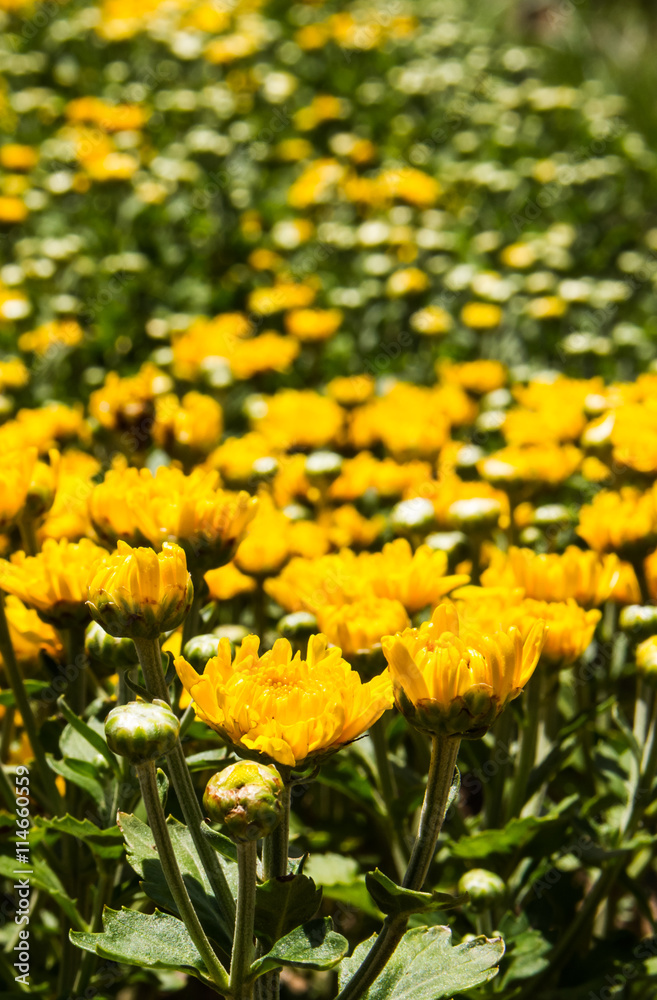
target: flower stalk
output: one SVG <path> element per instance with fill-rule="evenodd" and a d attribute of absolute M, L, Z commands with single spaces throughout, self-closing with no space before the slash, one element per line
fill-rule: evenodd
<path fill-rule="evenodd" d="M 233 897 L 213 847 L 200 831 L 204 818 L 191 778 L 179 737 L 167 757 L 174 787 L 193 840 L 211 884 L 214 893 L 228 921 L 232 923 L 235 913 L 235 905 Z M 160 647 L 158 639 L 134 639 L 147 690 L 152 696 L 170 704 L 169 692 L 163 672 Z"/>
<path fill-rule="evenodd" d="M 256 885 L 257 845 L 256 840 L 245 843 L 237 843 L 238 879 L 238 895 L 234 935 L 230 969 L 230 990 L 233 1000 L 253 1000 L 253 986 L 247 981 L 254 953 L 254 928 Z"/>
<path fill-rule="evenodd" d="M 137 766 L 137 773 L 149 822 L 164 874 L 179 914 L 206 967 L 209 977 L 221 992 L 227 991 L 229 984 L 227 973 L 214 952 L 200 922 L 183 881 L 168 831 L 158 794 L 155 765 L 152 760 Z"/>
<path fill-rule="evenodd" d="M 460 743 L 458 738 L 442 739 L 433 735 L 431 762 L 416 841 L 402 884 L 406 889 L 421 890 L 426 878 L 444 820 Z M 408 922 L 407 914 L 394 917 L 387 917 L 379 934 L 363 963 L 335 1000 L 357 1000 L 364 995 L 383 970 L 402 938 Z"/>
<path fill-rule="evenodd" d="M 48 765 L 45 753 L 39 735 L 36 721 L 23 681 L 22 675 L 17 663 L 10 635 L 5 608 L 4 592 L 0 591 L 0 651 L 7 676 L 31 746 L 43 791 L 54 815 L 63 815 L 65 811 L 64 801 L 57 787 L 54 773 Z"/>

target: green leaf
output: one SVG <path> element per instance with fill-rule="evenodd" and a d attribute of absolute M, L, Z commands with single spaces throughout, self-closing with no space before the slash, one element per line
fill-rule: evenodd
<path fill-rule="evenodd" d="M 208 839 L 215 850 L 223 857 L 237 864 L 237 849 L 235 844 L 229 838 L 217 831 L 211 828 L 205 821 L 200 828 L 203 835 Z"/>
<path fill-rule="evenodd" d="M 101 811 L 105 811 L 107 807 L 105 788 L 100 779 L 97 770 L 93 765 L 86 761 L 74 759 L 60 760 L 48 755 L 48 763 L 52 770 L 80 788 L 90 796 Z"/>
<path fill-rule="evenodd" d="M 169 780 L 165 772 L 161 769 L 157 767 L 156 776 L 156 780 L 158 793 L 158 797 L 162 808 L 165 811 L 168 794 L 169 786 Z"/>
<path fill-rule="evenodd" d="M 437 892 L 426 893 L 409 889 L 399 886 L 377 869 L 365 876 L 368 891 L 381 911 L 386 914 L 396 916 L 404 914 L 420 913 L 463 905 L 468 899 L 468 893 L 458 896 Z"/>
<path fill-rule="evenodd" d="M 103 734 L 82 720 L 67 704 L 63 696 L 57 699 L 57 705 L 69 724 L 97 753 L 104 760 L 118 777 L 120 773 L 120 766 L 117 759 L 108 746 Z"/>
<path fill-rule="evenodd" d="M 45 861 L 37 856 L 32 856 L 29 868 L 31 874 L 24 877 L 29 878 L 30 886 L 34 889 L 41 889 L 59 906 L 75 928 L 86 931 L 87 924 L 78 911 L 75 901 L 66 892 L 59 878 Z M 0 876 L 9 879 L 13 883 L 22 877 L 15 873 L 19 867 L 13 857 L 2 855 L 0 859 Z"/>
<path fill-rule="evenodd" d="M 210 749 L 188 756 L 186 760 L 188 766 L 192 772 L 210 769 L 216 770 L 219 766 L 225 766 L 229 759 L 235 759 L 226 747 L 222 747 L 217 749 Z"/>
<path fill-rule="evenodd" d="M 501 938 L 490 939 L 478 937 L 454 947 L 451 943 L 451 929 L 443 926 L 413 928 L 407 931 L 384 970 L 360 1000 L 442 1000 L 487 982 L 497 974 L 499 962 L 504 954 L 504 944 Z M 339 986 L 341 990 L 362 964 L 376 939 L 374 935 L 355 949 L 354 953 L 342 963 L 339 973 Z"/>
<path fill-rule="evenodd" d="M 318 970 L 330 969 L 337 965 L 348 952 L 348 941 L 332 929 L 332 921 L 329 917 L 312 920 L 295 929 L 279 940 L 267 954 L 255 961 L 251 967 L 252 979 L 272 970 L 287 966 Z"/>
<path fill-rule="evenodd" d="M 256 898 L 255 932 L 269 947 L 294 928 L 313 917 L 321 904 L 322 890 L 317 888 L 313 880 L 305 875 L 290 875 L 272 879 L 257 887 Z"/>
<path fill-rule="evenodd" d="M 539 817 L 530 816 L 512 819 L 502 830 L 492 829 L 461 837 L 458 841 L 448 844 L 451 855 L 465 859 L 483 859 L 493 854 L 507 854 L 526 846 L 542 829 L 557 825 L 563 821 L 563 815 L 580 797 L 574 795 L 562 801 L 557 808 L 545 816 Z"/>
<path fill-rule="evenodd" d="M 28 698 L 34 699 L 38 698 L 42 691 L 49 687 L 48 683 L 28 678 L 23 681 Z M 0 705 L 7 707 L 15 707 L 15 698 L 12 689 L 7 689 L 0 692 Z"/>
<path fill-rule="evenodd" d="M 365 879 L 356 860 L 348 856 L 335 853 L 312 854 L 304 866 L 304 873 L 310 876 L 317 885 L 323 887 L 324 897 L 359 909 L 375 919 L 381 919 L 382 913 L 374 904 L 372 898 L 366 888 Z"/>
<path fill-rule="evenodd" d="M 80 948 L 94 953 L 103 958 L 125 964 L 156 969 L 174 969 L 187 972 L 199 978 L 207 974 L 203 961 L 181 920 L 157 910 L 151 915 L 123 908 L 119 912 L 105 908 L 103 915 L 103 932 L 89 933 L 70 932 L 70 940 Z"/>
<path fill-rule="evenodd" d="M 538 930 L 530 929 L 517 937 L 509 954 L 510 959 L 502 980 L 502 985 L 505 989 L 515 982 L 523 982 L 537 974 L 549 965 L 549 960 L 546 956 L 551 949 L 551 945 Z"/>
<path fill-rule="evenodd" d="M 37 816 L 34 821 L 34 827 L 55 831 L 72 836 L 84 842 L 98 858 L 109 860 L 121 858 L 124 852 L 122 833 L 116 825 L 103 830 L 87 819 L 79 820 L 69 815 L 50 819 Z"/>
<path fill-rule="evenodd" d="M 232 940 L 232 924 L 221 911 L 220 903 L 215 897 L 188 828 L 172 817 L 168 817 L 167 826 L 184 881 L 197 914 L 207 934 L 226 950 L 230 951 Z M 118 823 L 123 833 L 128 850 L 128 861 L 142 879 L 142 888 L 156 904 L 178 913 L 169 889 L 153 839 L 150 828 L 132 814 L 119 813 Z M 222 866 L 233 895 L 237 896 L 237 866 L 225 860 Z"/>

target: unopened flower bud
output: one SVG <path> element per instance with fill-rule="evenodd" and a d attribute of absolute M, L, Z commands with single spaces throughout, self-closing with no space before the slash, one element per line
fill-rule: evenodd
<path fill-rule="evenodd" d="M 390 519 L 392 527 L 396 534 L 403 535 L 415 532 L 425 532 L 435 525 L 435 510 L 432 502 L 425 498 L 417 497 L 399 502 L 392 510 Z"/>
<path fill-rule="evenodd" d="M 506 889 L 505 882 L 496 874 L 488 870 L 478 868 L 466 872 L 461 878 L 458 884 L 459 893 L 469 893 L 469 902 L 473 910 L 485 910 L 504 899 Z"/>
<path fill-rule="evenodd" d="M 322 450 L 311 453 L 307 458 L 305 464 L 305 473 L 308 479 L 313 483 L 317 485 L 323 484 L 327 485 L 337 478 L 341 471 L 343 460 L 339 454 L 326 450 Z"/>
<path fill-rule="evenodd" d="M 165 542 L 159 554 L 148 548 L 131 548 L 126 542 L 118 541 L 117 550 L 100 568 L 90 583 L 88 606 L 92 616 L 105 630 L 115 637 L 144 638 L 157 638 L 162 632 L 174 629 L 180 624 L 191 606 L 193 595 L 193 588 L 183 549 L 177 545 Z"/>
<path fill-rule="evenodd" d="M 454 501 L 449 507 L 447 514 L 448 520 L 453 527 L 467 530 L 486 530 L 497 526 L 501 513 L 501 506 L 499 501 L 493 498 L 481 497 Z"/>
<path fill-rule="evenodd" d="M 637 670 L 642 677 L 652 685 L 657 685 L 657 636 L 652 636 L 646 639 L 637 646 L 636 653 L 636 662 Z"/>
<path fill-rule="evenodd" d="M 215 635 L 211 633 L 195 636 L 186 643 L 182 652 L 186 660 L 200 673 L 202 673 L 208 660 L 217 655 L 219 643 L 219 638 Z"/>
<path fill-rule="evenodd" d="M 268 836 L 276 827 L 282 818 L 284 785 L 279 773 L 274 767 L 254 762 L 240 761 L 215 774 L 207 784 L 203 799 L 205 810 L 212 821 L 226 826 L 228 833 L 236 843 L 246 843 Z"/>
<path fill-rule="evenodd" d="M 117 755 L 125 757 L 134 765 L 139 765 L 156 759 L 170 752 L 178 739 L 180 726 L 179 721 L 171 709 L 165 702 L 156 700 L 152 703 L 144 702 L 134 702 L 114 708 L 107 717 L 105 724 L 105 734 L 109 748 Z"/>
<path fill-rule="evenodd" d="M 126 669 L 137 664 L 137 655 L 133 640 L 126 638 L 116 638 L 104 630 L 96 621 L 90 623 L 85 634 L 85 651 L 90 657 L 109 669 L 113 672 L 118 669 Z"/>
<path fill-rule="evenodd" d="M 633 635 L 637 638 L 645 638 L 657 634 L 657 607 L 648 605 L 644 606 L 633 604 L 621 609 L 619 617 L 619 626 L 621 631 Z"/>
<path fill-rule="evenodd" d="M 303 611 L 298 611 L 286 615 L 280 619 L 277 626 L 277 630 L 281 636 L 290 639 L 308 639 L 312 635 L 319 631 L 316 615 Z"/>

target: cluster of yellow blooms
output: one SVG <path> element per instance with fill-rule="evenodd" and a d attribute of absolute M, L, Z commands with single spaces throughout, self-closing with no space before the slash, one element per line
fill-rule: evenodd
<path fill-rule="evenodd" d="M 163 623 L 152 608 L 189 603 L 186 561 L 211 602 L 250 601 L 256 592 L 290 615 L 300 612 L 318 629 L 305 658 L 282 638 L 261 654 L 255 636 L 244 641 L 233 663 L 226 639 L 202 676 L 181 657 L 176 665 L 200 715 L 236 746 L 286 764 L 303 763 L 350 741 L 389 706 L 393 684 L 397 704 L 418 726 L 455 735 L 477 735 L 524 686 L 542 652 L 546 670 L 574 663 L 592 641 L 605 601 L 627 604 L 657 597 L 657 553 L 648 553 L 657 540 L 656 488 L 627 485 L 617 491 L 596 487 L 573 527 L 582 542 L 559 551 L 536 552 L 530 544 L 550 540 L 576 517 L 569 508 L 542 503 L 556 486 L 582 472 L 585 461 L 615 462 L 613 438 L 593 441 L 586 411 L 607 406 L 615 418 L 636 404 L 636 390 L 562 378 L 512 387 L 518 406 L 509 408 L 498 427 L 509 443 L 488 456 L 452 438 L 452 428 L 470 427 L 486 413 L 480 401 L 503 387 L 507 372 L 496 362 L 439 364 L 440 383 L 432 389 L 397 383 L 380 393 L 369 376 L 338 379 L 323 392 L 288 389 L 246 400 L 251 431 L 221 442 L 224 414 L 216 398 L 195 390 L 178 397 L 169 375 L 150 364 L 128 379 L 113 375 L 91 397 L 89 415 L 57 405 L 22 411 L 0 431 L 10 447 L 0 464 L 3 488 L 2 529 L 8 534 L 31 523 L 42 548 L 34 555 L 18 550 L 0 563 L 0 586 L 13 597 L 6 608 L 21 660 L 31 661 L 39 647 L 58 657 L 63 646 L 55 629 L 71 629 L 88 621 L 88 588 L 94 577 L 91 605 L 108 630 L 108 607 L 122 622 L 136 593 L 143 594 L 142 634 L 158 635 Z M 135 459 L 155 444 L 179 459 L 152 472 L 117 455 L 98 482 L 103 463 L 83 449 L 91 436 L 137 434 L 144 428 Z M 50 327 L 29 343 L 36 352 L 61 338 Z M 289 315 L 304 324 L 313 311 L 298 305 Z M 335 692 L 331 709 L 318 707 L 327 689 Z M 524 540 L 524 545 L 503 543 L 504 534 Z M 465 543 L 484 539 L 478 554 Z"/>

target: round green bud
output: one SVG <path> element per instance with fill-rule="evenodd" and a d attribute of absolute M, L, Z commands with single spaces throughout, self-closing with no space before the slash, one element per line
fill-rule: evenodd
<path fill-rule="evenodd" d="M 215 628 L 212 633 L 217 641 L 222 638 L 227 638 L 231 645 L 231 652 L 234 657 L 237 648 L 249 633 L 247 628 L 238 624 L 226 624 Z"/>
<path fill-rule="evenodd" d="M 503 900 L 506 892 L 505 882 L 495 873 L 485 869 L 478 868 L 466 872 L 461 878 L 458 884 L 459 893 L 468 893 L 470 906 L 475 910 L 485 910 L 494 904 Z"/>
<path fill-rule="evenodd" d="M 537 507 L 534 512 L 532 518 L 534 526 L 543 527 L 547 527 L 555 525 L 561 525 L 566 526 L 577 520 L 577 519 L 569 508 L 562 504 L 547 504 Z"/>
<path fill-rule="evenodd" d="M 467 537 L 463 532 L 457 531 L 451 531 L 447 532 L 436 532 L 429 535 L 425 538 L 425 544 L 436 551 L 442 551 L 450 555 L 454 554 L 466 547 L 467 543 Z"/>
<path fill-rule="evenodd" d="M 450 505 L 447 512 L 447 517 L 451 525 L 457 528 L 486 530 L 497 526 L 501 513 L 501 506 L 499 501 L 493 498 L 480 497 L 467 499 L 457 500 Z"/>
<path fill-rule="evenodd" d="M 645 638 L 657 633 L 657 607 L 653 606 L 630 605 L 625 607 L 620 611 L 619 620 L 619 626 L 622 631 L 633 635 L 639 638 Z"/>
<path fill-rule="evenodd" d="M 119 669 L 126 669 L 135 665 L 138 661 L 136 650 L 133 641 L 128 638 L 116 638 L 105 631 L 99 623 L 92 621 L 85 631 L 85 651 L 92 658 L 113 672 Z"/>
<path fill-rule="evenodd" d="M 279 470 L 279 463 L 277 459 L 271 456 L 264 456 L 255 460 L 252 465 L 251 470 L 252 479 L 256 484 L 261 483 L 267 483 L 271 482 Z"/>
<path fill-rule="evenodd" d="M 635 653 L 637 670 L 651 686 L 657 685 L 657 636 L 653 635 L 642 642 L 638 645 Z"/>
<path fill-rule="evenodd" d="M 286 615 L 280 619 L 277 626 L 277 630 L 281 636 L 290 639 L 308 638 L 318 631 L 318 627 L 317 618 L 313 614 L 303 611 L 298 611 Z"/>
<path fill-rule="evenodd" d="M 248 761 L 240 761 L 215 774 L 207 784 L 203 799 L 205 810 L 212 821 L 224 825 L 231 838 L 237 843 L 248 843 L 270 835 L 282 818 L 284 785 L 278 772 L 274 767 Z"/>
<path fill-rule="evenodd" d="M 310 481 L 317 484 L 325 483 L 329 483 L 338 477 L 341 471 L 343 461 L 342 456 L 334 452 L 326 450 L 319 450 L 308 455 L 305 464 L 305 474 Z"/>
<path fill-rule="evenodd" d="M 519 541 L 524 546 L 531 547 L 537 544 L 543 537 L 540 529 L 534 526 L 528 526 L 521 531 L 519 535 Z"/>
<path fill-rule="evenodd" d="M 432 502 L 426 498 L 418 497 L 398 502 L 392 510 L 390 518 L 391 525 L 396 534 L 405 534 L 411 532 L 426 531 L 435 525 L 435 510 Z"/>
<path fill-rule="evenodd" d="M 190 639 L 185 645 L 182 651 L 182 655 L 194 668 L 197 672 L 202 673 L 208 661 L 217 655 L 219 642 L 217 635 L 212 633 L 198 635 Z"/>
<path fill-rule="evenodd" d="M 157 700 L 151 703 L 145 702 L 134 702 L 114 708 L 107 717 L 105 724 L 105 734 L 109 748 L 117 755 L 125 757 L 134 765 L 139 765 L 156 759 L 170 752 L 178 739 L 180 726 L 179 721 L 171 709 L 165 702 Z"/>

